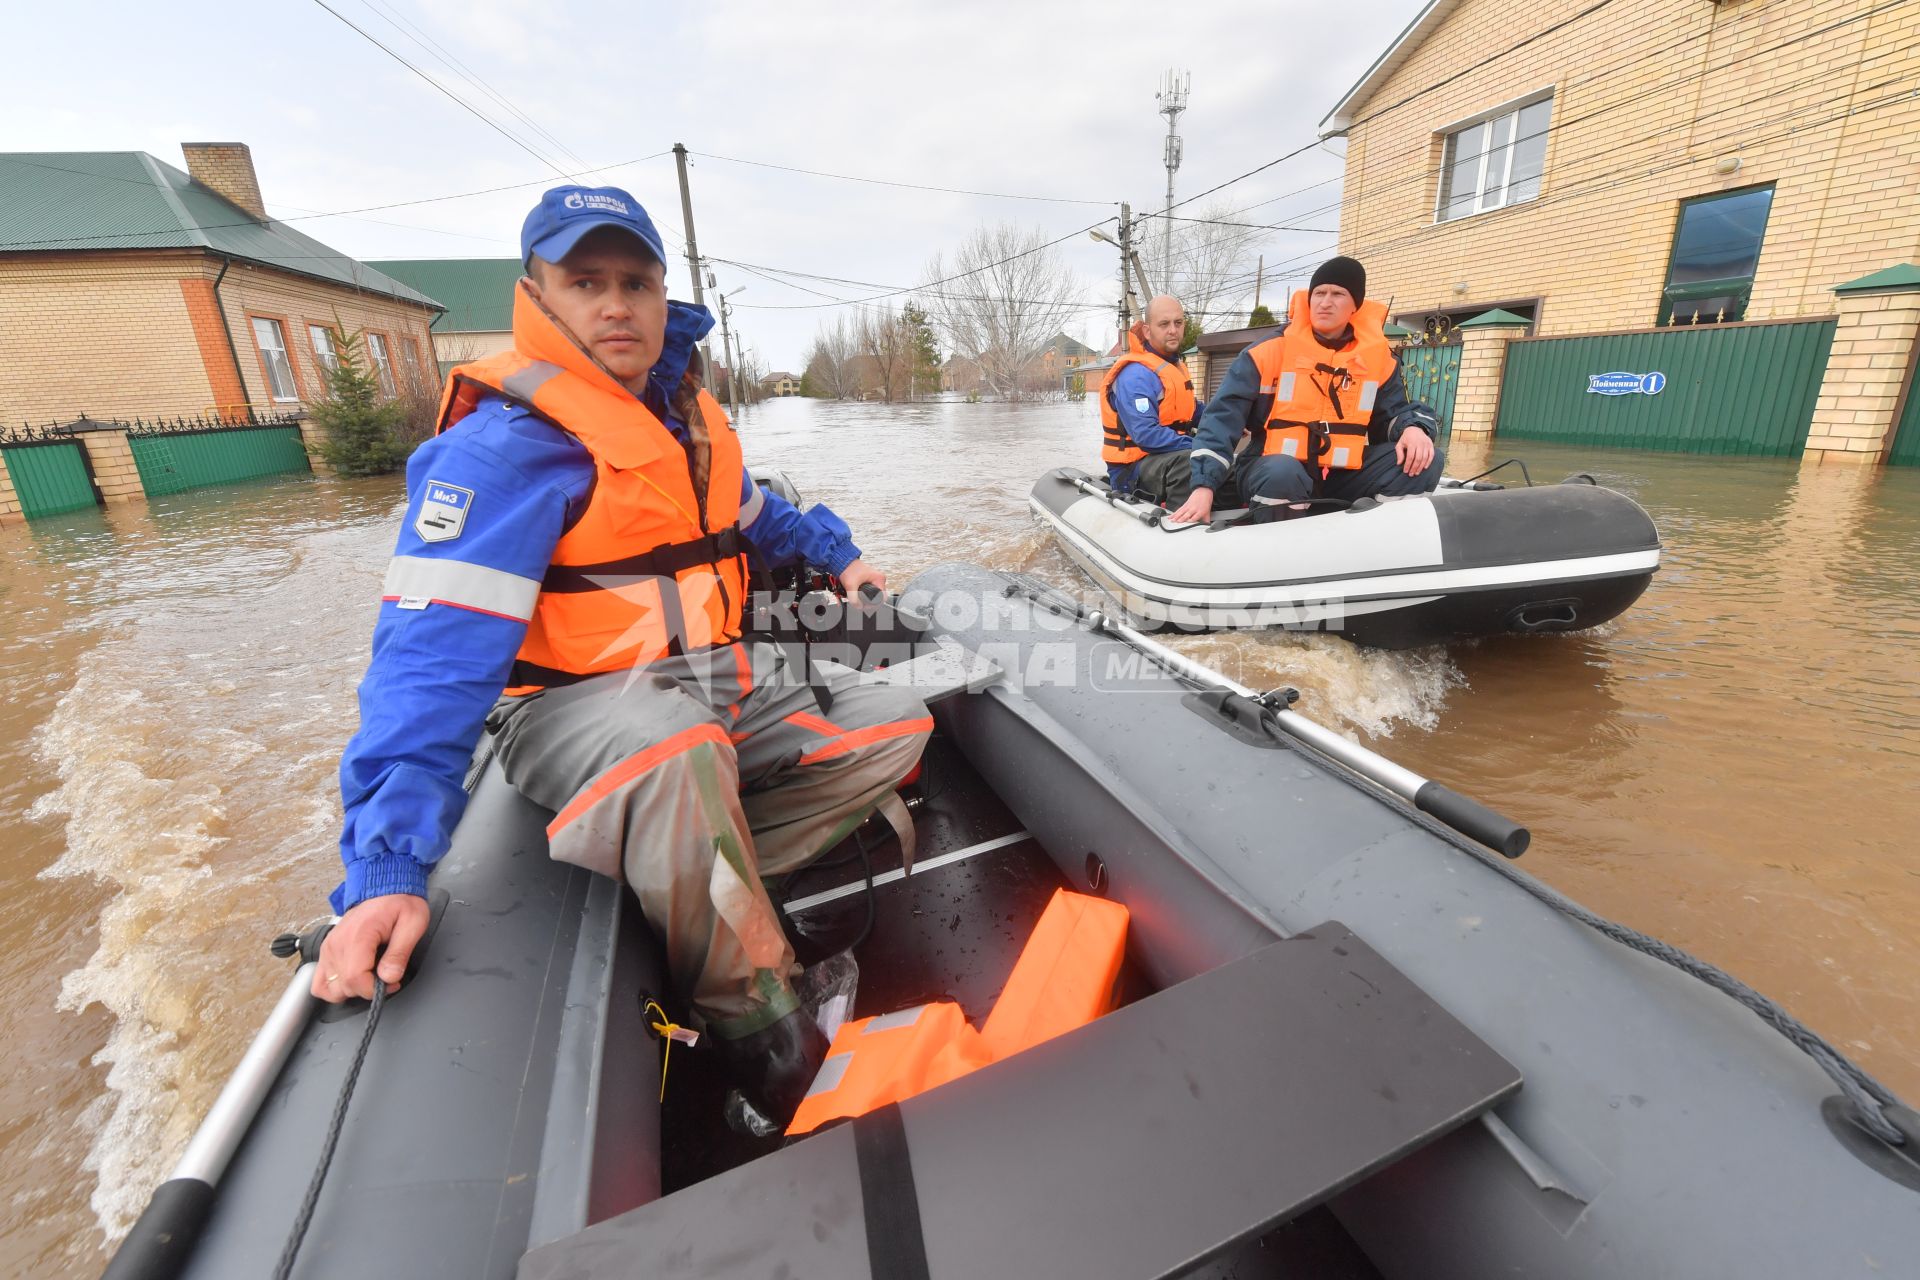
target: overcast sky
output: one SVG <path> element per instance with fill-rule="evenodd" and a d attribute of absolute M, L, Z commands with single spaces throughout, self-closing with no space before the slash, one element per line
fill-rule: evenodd
<path fill-rule="evenodd" d="M 647 205 L 679 251 L 680 214 L 671 155 L 629 164 L 683 142 L 696 154 L 691 175 L 700 249 L 707 256 L 894 287 L 915 284 L 927 260 L 983 221 L 1010 220 L 1062 236 L 1113 214 L 1120 199 L 1154 210 L 1164 201 L 1163 135 L 1154 94 L 1169 67 L 1192 73 L 1177 200 L 1313 142 L 1318 121 L 1422 7 L 1422 0 L 1335 4 L 1226 0 L 1195 6 L 1035 2 L 773 4 L 726 0 L 680 5 L 510 0 L 326 0 L 332 7 L 525 142 L 528 150 L 488 127 L 312 0 L 24 5 L 7 19 L 13 57 L 0 84 L 0 151 L 144 151 L 183 169 L 180 141 L 242 141 L 250 144 L 269 211 L 359 259 L 516 256 L 519 222 L 553 173 L 613 165 L 582 180 L 628 188 Z M 1253 220 L 1336 228 L 1342 141 L 1334 140 L 1220 192 Z M 735 301 L 739 326 L 772 367 L 796 368 L 819 321 L 851 310 L 736 267 L 714 265 L 723 289 L 749 286 Z M 1068 328 L 1088 342 L 1109 341 L 1117 257 L 1082 233 L 1061 246 L 1088 299 L 1103 302 Z M 1301 283 L 1334 235 L 1274 231 L 1261 241 L 1269 263 L 1288 263 L 1269 291 Z M 847 182 L 728 162 L 721 156 L 869 178 L 1093 203 L 988 198 Z M 339 218 L 304 215 L 426 199 L 433 202 Z M 835 298 L 868 297 L 883 290 L 813 282 Z M 684 259 L 670 275 L 676 297 L 690 294 Z M 515 183 L 497 194 L 443 198 Z"/>

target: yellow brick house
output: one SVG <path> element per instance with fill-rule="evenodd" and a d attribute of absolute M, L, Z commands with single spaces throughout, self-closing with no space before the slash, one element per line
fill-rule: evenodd
<path fill-rule="evenodd" d="M 1641 423 L 1615 442 L 1685 449 L 1706 404 L 1727 404 L 1733 362 L 1772 364 L 1794 387 L 1750 388 L 1770 404 L 1794 399 L 1769 452 L 1805 452 L 1810 459 L 1877 461 L 1886 455 L 1908 400 L 1920 288 L 1920 55 L 1920 4 L 1830 0 L 1432 0 L 1334 106 L 1320 132 L 1347 143 L 1339 245 L 1368 266 L 1370 293 L 1391 299 L 1396 321 L 1440 337 L 1465 322 L 1466 365 L 1511 359 L 1502 377 L 1463 366 L 1455 430 L 1525 430 L 1527 396 L 1539 390 L 1538 413 Z M 1575 377 L 1589 362 L 1631 358 L 1671 365 L 1700 382 L 1690 422 L 1679 421 L 1675 397 L 1584 397 Z M 1611 336 L 1612 345 L 1531 346 L 1573 336 Z M 1673 330 L 1711 327 L 1724 333 L 1682 341 Z"/>
<path fill-rule="evenodd" d="M 392 394 L 437 382 L 430 325 L 442 309 L 433 299 L 267 215 L 247 146 L 237 143 L 184 143 L 185 172 L 141 152 L 0 153 L 0 400 L 0 424 L 187 416 L 206 418 L 296 412 L 322 392 L 321 365 L 332 357 L 326 330 L 337 324 L 363 332 L 375 372 Z"/>

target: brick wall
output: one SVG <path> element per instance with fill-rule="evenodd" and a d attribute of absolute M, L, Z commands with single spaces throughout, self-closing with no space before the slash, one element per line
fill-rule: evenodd
<path fill-rule="evenodd" d="M 236 262 L 219 288 L 234 345 L 229 350 L 211 288 L 222 264 L 197 250 L 0 255 L 0 422 L 40 424 L 88 415 L 97 419 L 195 415 L 233 407 L 244 398 L 232 375 L 235 350 L 246 392 L 256 409 L 292 408 L 272 397 L 250 318 L 258 314 L 280 320 L 303 403 L 323 390 L 307 324 L 343 322 L 349 329 L 366 328 L 386 335 L 397 379 L 404 379 L 405 336 L 413 339 L 426 384 L 437 384 L 428 308 Z"/>
<path fill-rule="evenodd" d="M 1368 263 L 1370 293 L 1392 297 L 1398 314 L 1540 296 L 1539 333 L 1566 333 L 1648 326 L 1656 320 L 1681 199 L 1772 182 L 1776 189 L 1746 319 L 1833 314 L 1833 286 L 1896 262 L 1920 258 L 1920 148 L 1920 97 L 1911 92 L 1920 52 L 1920 5 L 1864 16 L 1873 5 L 1827 0 L 1728 0 L 1724 3 L 1623 0 L 1479 68 L 1475 64 L 1588 8 L 1591 0 L 1464 0 L 1393 75 L 1351 110 L 1340 247 Z M 1435 225 L 1443 128 L 1549 86 L 1555 92 L 1542 192 L 1536 201 Z M 1736 158 L 1739 171 L 1721 175 L 1715 163 Z"/>
<path fill-rule="evenodd" d="M 0 420 L 12 425 L 70 420 L 83 413 L 96 418 L 200 413 L 214 398 L 180 283 L 183 273 L 197 271 L 201 254 L 124 253 L 102 254 L 20 254 L 0 259 Z"/>
<path fill-rule="evenodd" d="M 324 391 L 309 326 L 313 324 L 379 333 L 385 337 L 397 384 L 404 381 L 404 336 L 413 339 L 428 386 L 439 382 L 429 326 L 434 314 L 428 308 L 237 262 L 220 287 L 240 360 L 241 372 L 254 405 L 260 409 L 293 407 L 274 400 L 250 320 L 256 316 L 280 320 L 301 403 L 309 403 Z M 219 264 L 209 262 L 209 280 Z"/>

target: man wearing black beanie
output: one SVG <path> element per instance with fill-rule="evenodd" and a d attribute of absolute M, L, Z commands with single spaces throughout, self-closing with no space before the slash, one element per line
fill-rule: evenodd
<path fill-rule="evenodd" d="M 1284 518 L 1312 511 L 1303 501 L 1316 496 L 1346 500 L 1424 494 L 1437 488 L 1445 458 L 1434 442 L 1439 422 L 1432 408 L 1408 398 L 1398 366 L 1384 336 L 1385 306 L 1366 300 L 1366 268 L 1352 257 L 1335 256 L 1316 268 L 1307 291 L 1294 294 L 1282 332 L 1239 355 L 1199 421 L 1191 454 L 1193 493 L 1172 519 L 1197 523 L 1211 519 L 1216 492 L 1231 473 L 1242 500 Z M 1249 432 L 1254 438 L 1243 451 L 1236 448 Z"/>

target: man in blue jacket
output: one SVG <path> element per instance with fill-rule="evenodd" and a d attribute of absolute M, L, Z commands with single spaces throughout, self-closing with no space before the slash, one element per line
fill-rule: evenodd
<path fill-rule="evenodd" d="M 312 991 L 328 1002 L 372 995 L 378 947 L 378 977 L 395 986 L 429 920 L 423 893 L 467 802 L 462 782 L 484 723 L 507 781 L 556 816 L 547 829 L 551 855 L 625 880 L 664 944 L 676 984 L 763 1112 L 784 1119 L 809 1084 L 826 1046 L 790 988 L 794 957 L 760 880 L 804 865 L 894 796 L 932 727 L 920 700 L 828 665 L 829 713 L 780 647 L 741 639 L 746 547 L 774 566 L 799 559 L 836 574 L 850 593 L 886 579 L 862 560 L 845 523 L 822 505 L 802 513 L 749 478 L 730 422 L 686 370 L 696 344 L 713 322 L 705 309 L 666 301 L 664 251 L 644 208 L 618 188 L 549 190 L 522 227 L 524 277 L 515 289 L 513 350 L 453 371 L 440 431 L 409 460 L 409 504 L 387 577 L 361 697 L 361 725 L 342 757 L 344 881 L 330 899 L 342 918 L 325 942 Z"/>
<path fill-rule="evenodd" d="M 1103 449 L 1110 487 L 1119 494 L 1138 492 L 1172 507 L 1185 501 L 1191 489 L 1187 452 L 1193 446 L 1192 429 L 1205 404 L 1195 398 L 1191 379 L 1179 358 L 1185 340 L 1186 318 L 1181 302 L 1168 294 L 1150 299 L 1143 320 L 1127 333 L 1127 347 L 1100 387 Z"/>

